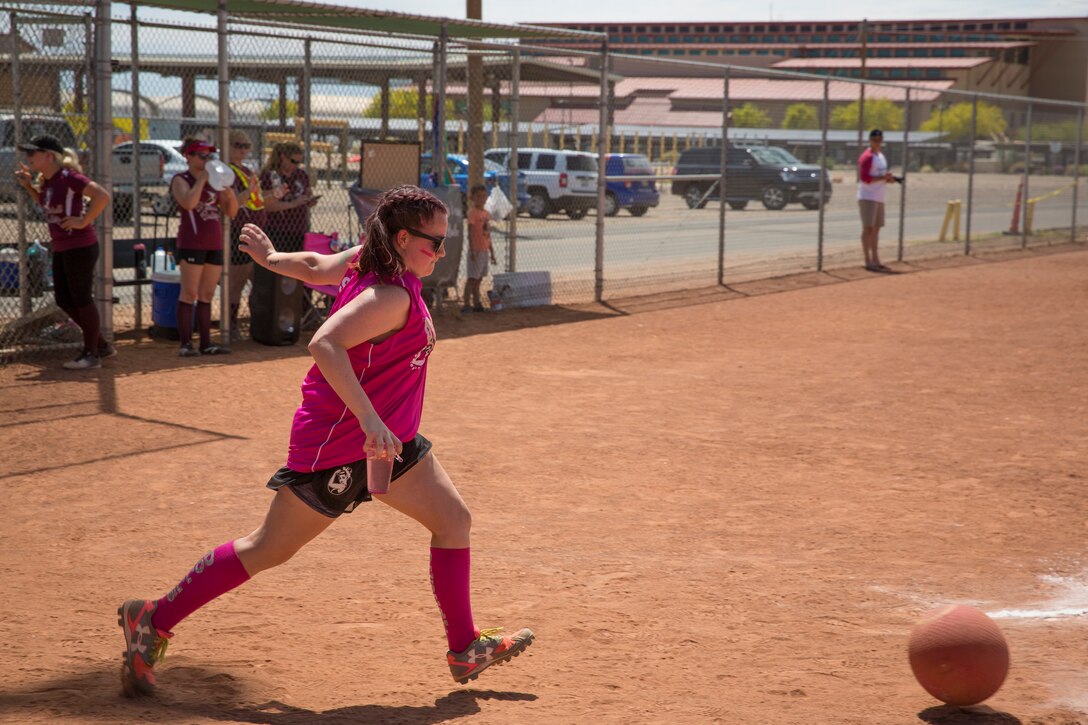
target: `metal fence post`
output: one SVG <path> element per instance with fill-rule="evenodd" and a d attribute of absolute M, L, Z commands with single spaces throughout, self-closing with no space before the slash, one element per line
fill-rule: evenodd
<path fill-rule="evenodd" d="M 142 216 L 140 203 L 142 195 L 142 177 L 140 139 L 141 120 L 140 103 L 139 61 L 138 18 L 138 6 L 134 1 L 130 6 L 130 31 L 131 59 L 130 70 L 131 76 L 130 91 L 132 102 L 131 116 L 132 124 L 132 150 L 135 175 L 133 189 L 132 205 L 134 236 L 137 241 L 142 240 Z"/>
<path fill-rule="evenodd" d="M 28 315 L 31 309 L 31 301 L 29 293 L 29 275 L 27 253 L 26 222 L 26 194 L 20 189 L 16 194 L 16 209 L 18 224 L 17 241 L 19 294 L 21 315 Z M 9 16 L 12 45 L 12 92 L 14 132 L 16 148 L 25 141 L 22 136 L 22 91 L 19 36 L 16 12 L 12 11 Z"/>
<path fill-rule="evenodd" d="M 720 199 L 719 212 L 718 251 L 718 273 L 717 282 L 719 286 L 724 285 L 725 257 L 726 201 L 728 154 L 728 146 L 730 71 L 728 65 L 724 70 L 723 87 L 721 169 L 719 181 L 719 195 Z"/>
<path fill-rule="evenodd" d="M 978 96 L 973 96 L 970 137 L 969 139 L 970 145 L 968 159 L 968 180 L 964 254 L 969 255 L 971 251 L 971 239 L 973 196 L 973 185 L 975 169 L 975 145 L 977 134 L 977 118 Z"/>
<path fill-rule="evenodd" d="M 445 115 L 448 43 L 448 27 L 444 21 L 440 28 L 438 48 L 438 74 L 434 81 L 436 110 L 435 119 L 436 148 L 433 159 L 437 176 L 436 181 L 436 186 L 442 186 L 445 178 L 446 156 L 446 115 Z"/>
<path fill-rule="evenodd" d="M 218 77 L 218 130 L 220 154 L 220 160 L 226 164 L 230 161 L 230 82 L 228 58 L 228 21 L 227 0 L 219 0 L 217 13 Z M 229 347 L 231 338 L 230 289 L 231 260 L 232 256 L 231 243 L 231 220 L 221 213 L 221 238 L 224 260 L 221 269 L 220 298 L 220 339 L 222 346 Z"/>
<path fill-rule="evenodd" d="M 826 188 L 828 173 L 828 157 L 829 95 L 829 88 L 830 78 L 824 78 L 820 115 L 821 136 L 820 153 L 820 202 L 818 210 L 817 271 L 823 271 L 823 258 L 825 238 L 825 208 Z"/>
<path fill-rule="evenodd" d="M 1077 206 L 1079 191 L 1081 153 L 1081 146 L 1083 141 L 1084 107 L 1078 109 L 1076 120 L 1076 128 L 1074 156 L 1074 176 L 1073 185 L 1072 208 L 1071 231 L 1070 241 L 1075 243 L 1077 232 Z"/>
<path fill-rule="evenodd" d="M 112 127 L 111 4 L 110 0 L 96 0 L 94 44 L 95 72 L 94 105 L 95 127 L 94 180 L 105 189 L 112 189 L 111 168 Z M 102 339 L 112 342 L 113 336 L 113 223 L 112 204 L 107 204 L 99 219 L 98 237 L 100 246 L 100 253 L 96 269 L 100 331 Z"/>
<path fill-rule="evenodd" d="M 1021 244 L 1022 248 L 1026 248 L 1027 244 L 1027 230 L 1028 224 L 1027 211 L 1029 207 L 1028 201 L 1031 157 L 1031 147 L 1032 115 L 1033 105 L 1029 100 L 1027 107 L 1025 144 L 1025 158 L 1023 176 L 1023 192 L 1021 200 Z"/>
<path fill-rule="evenodd" d="M 898 238 L 897 261 L 902 262 L 904 258 L 904 238 L 906 203 L 906 179 L 907 173 L 906 169 L 909 145 L 909 136 L 911 125 L 911 116 L 910 87 L 905 89 L 905 110 L 903 144 L 903 173 L 902 177 L 903 181 L 900 185 L 900 207 L 898 225 Z"/>
<path fill-rule="evenodd" d="M 507 264 L 507 273 L 516 273 L 517 225 L 519 200 L 518 196 L 519 180 L 518 157 L 519 135 L 520 49 L 516 45 L 513 50 L 511 84 L 510 117 L 510 132 L 508 165 L 510 176 L 510 197 L 514 209 L 510 216 Z"/>
<path fill-rule="evenodd" d="M 296 134 L 301 134 L 307 173 L 312 175 L 311 184 L 316 189 L 318 181 L 311 157 L 311 99 L 310 90 L 312 79 L 312 38 L 308 37 L 304 40 L 304 61 L 301 87 L 299 89 L 299 109 L 303 127 L 295 129 Z"/>
<path fill-rule="evenodd" d="M 601 47 L 600 93 L 599 104 L 598 165 L 595 251 L 595 301 L 599 303 L 603 300 L 604 274 L 604 212 L 606 196 L 606 176 L 607 156 L 611 131 L 609 123 L 609 61 L 608 42 L 606 37 Z"/>
<path fill-rule="evenodd" d="M 95 125 L 96 121 L 91 108 L 95 98 L 94 41 L 94 20 L 90 12 L 84 14 L 84 46 L 85 50 L 84 75 L 86 90 L 83 96 L 83 106 L 77 110 L 82 111 L 86 116 L 88 124 L 82 140 L 92 159 L 94 154 L 93 148 L 96 137 Z"/>

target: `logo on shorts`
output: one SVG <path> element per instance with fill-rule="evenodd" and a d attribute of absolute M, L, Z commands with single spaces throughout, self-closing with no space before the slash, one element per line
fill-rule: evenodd
<path fill-rule="evenodd" d="M 339 496 L 343 494 L 350 488 L 352 480 L 352 470 L 350 466 L 343 466 L 336 470 L 331 476 L 328 482 L 327 486 L 328 492 L 334 496 Z"/>

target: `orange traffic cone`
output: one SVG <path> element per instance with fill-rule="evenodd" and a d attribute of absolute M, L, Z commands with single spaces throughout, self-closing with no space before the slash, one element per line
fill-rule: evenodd
<path fill-rule="evenodd" d="M 1016 196 L 1010 227 L 1006 234 L 1015 235 L 1019 235 L 1019 230 L 1023 185 L 1023 179 L 1021 178 Z"/>

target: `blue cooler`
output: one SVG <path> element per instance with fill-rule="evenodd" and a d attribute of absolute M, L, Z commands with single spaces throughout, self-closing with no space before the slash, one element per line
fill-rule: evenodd
<path fill-rule="evenodd" d="M 155 327 L 176 330 L 177 326 L 177 305 L 180 295 L 180 274 L 175 271 L 157 271 L 152 273 L 152 320 Z"/>
<path fill-rule="evenodd" d="M 19 257 L 16 249 L 8 247 L 0 248 L 0 290 L 9 293 L 18 293 L 19 285 Z"/>

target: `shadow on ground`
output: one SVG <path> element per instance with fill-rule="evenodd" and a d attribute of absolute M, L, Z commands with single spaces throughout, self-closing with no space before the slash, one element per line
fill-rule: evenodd
<path fill-rule="evenodd" d="M 170 685 L 150 697 L 127 699 L 121 696 L 116 668 L 102 668 L 32 685 L 23 689 L 0 692 L 0 719 L 18 723 L 20 713 L 49 713 L 61 721 L 104 722 L 171 722 L 184 721 L 253 723 L 257 725 L 335 725 L 351 723 L 394 723 L 404 725 L 432 725 L 480 713 L 480 700 L 531 702 L 538 698 L 530 693 L 488 690 L 459 689 L 435 700 L 433 704 L 403 705 L 359 704 L 320 711 L 289 705 L 276 700 L 255 701 L 242 681 L 230 674 L 196 666 L 182 666 L 170 668 Z M 365 699 L 365 678 L 352 687 Z"/>
<path fill-rule="evenodd" d="M 960 707 L 944 705 L 929 708 L 917 714 L 920 720 L 931 725 L 1022 725 L 1022 720 L 1008 713 L 997 711 L 987 706 Z"/>

